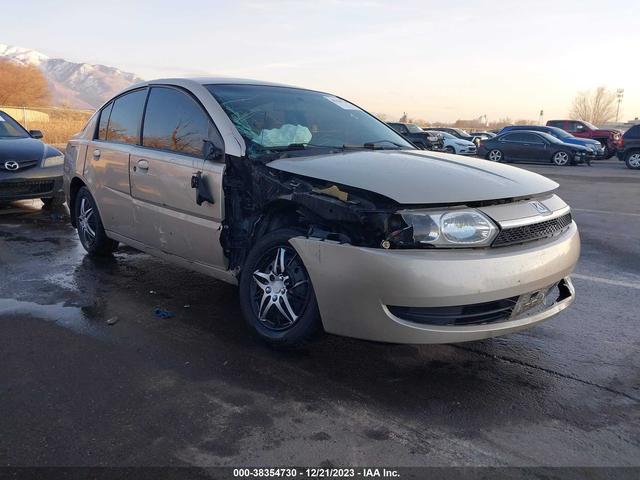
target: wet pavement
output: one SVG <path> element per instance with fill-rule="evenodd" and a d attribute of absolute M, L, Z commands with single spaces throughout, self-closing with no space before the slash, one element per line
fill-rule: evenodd
<path fill-rule="evenodd" d="M 113 259 L 94 260 L 86 256 L 64 211 L 41 210 L 39 202 L 18 202 L 0 208 L 0 465 L 336 465 L 482 465 L 617 466 L 640 465 L 640 174 L 613 160 L 588 168 L 526 167 L 553 177 L 561 184 L 560 194 L 571 204 L 582 235 L 583 252 L 574 280 L 578 297 L 572 307 L 551 320 L 528 331 L 494 339 L 457 345 L 414 346 L 377 344 L 326 335 L 300 351 L 275 351 L 253 340 L 242 323 L 235 287 L 179 268 L 122 246 Z M 175 315 L 165 320 L 153 315 L 157 307 Z"/>

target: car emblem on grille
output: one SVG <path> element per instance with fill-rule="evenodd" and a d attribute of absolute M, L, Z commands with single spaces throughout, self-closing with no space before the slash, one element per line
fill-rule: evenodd
<path fill-rule="evenodd" d="M 4 163 L 5 170 L 6 169 L 12 171 L 18 170 L 19 166 L 19 165 L 17 162 L 13 161 L 8 161 Z"/>
<path fill-rule="evenodd" d="M 529 203 L 536 211 L 542 215 L 547 215 L 552 213 L 545 205 L 538 201 L 533 201 Z"/>

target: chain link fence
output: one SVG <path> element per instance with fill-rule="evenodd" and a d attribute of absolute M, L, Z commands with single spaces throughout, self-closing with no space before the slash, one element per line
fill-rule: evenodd
<path fill-rule="evenodd" d="M 73 135 L 82 130 L 90 116 L 95 112 L 92 110 L 86 110 L 57 107 L 49 107 L 0 105 L 0 110 L 11 116 L 23 126 L 26 130 L 41 130 L 44 135 L 43 141 L 50 144 L 58 146 L 65 146 L 67 142 Z"/>

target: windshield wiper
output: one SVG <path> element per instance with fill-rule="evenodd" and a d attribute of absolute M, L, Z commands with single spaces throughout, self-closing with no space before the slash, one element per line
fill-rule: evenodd
<path fill-rule="evenodd" d="M 404 147 L 399 144 L 389 140 L 378 140 L 376 141 L 366 142 L 360 145 L 343 145 L 343 149 L 360 149 L 383 150 L 394 150 L 401 149 Z M 383 143 L 391 144 L 393 146 L 385 146 L 379 145 Z"/>

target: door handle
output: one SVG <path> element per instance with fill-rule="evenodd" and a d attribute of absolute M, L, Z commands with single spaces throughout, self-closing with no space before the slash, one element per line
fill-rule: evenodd
<path fill-rule="evenodd" d="M 149 164 L 147 160 L 140 159 L 142 160 L 138 160 L 137 165 L 138 168 L 145 171 L 149 169 Z"/>
<path fill-rule="evenodd" d="M 95 149 L 94 148 L 93 155 L 94 160 L 98 160 L 100 158 L 101 152 L 99 149 Z"/>

